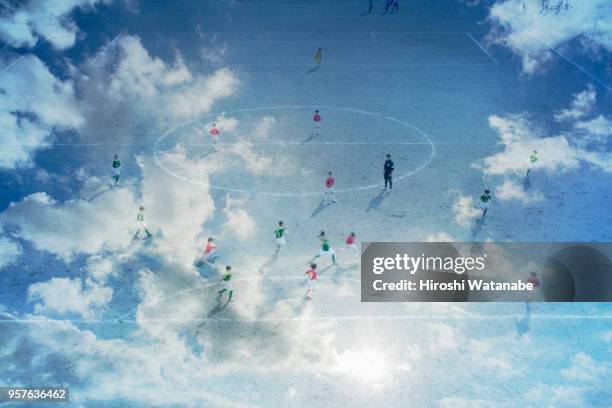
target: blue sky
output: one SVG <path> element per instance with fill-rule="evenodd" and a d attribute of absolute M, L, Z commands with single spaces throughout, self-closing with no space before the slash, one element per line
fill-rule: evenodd
<path fill-rule="evenodd" d="M 523 304 L 363 304 L 359 303 L 359 261 L 342 246 L 345 235 L 354 230 L 360 241 L 611 241 L 612 85 L 612 8 L 605 0 L 571 1 L 569 9 L 558 13 L 530 0 L 400 2 L 400 14 L 383 16 L 381 0 L 367 16 L 367 1 L 226 1 L 42 0 L 7 4 L 0 20 L 0 184 L 0 385 L 70 385 L 73 407 L 329 406 L 506 407 L 612 407 L 609 380 L 611 375 L 612 311 L 609 303 L 533 304 L 529 312 Z M 321 261 L 319 288 L 311 302 L 304 301 L 306 263 L 317 252 L 319 230 L 326 230 L 340 261 L 334 268 Z M 232 264 L 236 300 L 219 312 L 215 298 L 222 267 Z M 397 167 L 393 194 L 380 194 L 382 160 L 391 151 Z M 195 264 L 209 235 L 220 245 L 220 260 L 213 268 Z M 338 204 L 321 203 L 323 182 L 329 170 L 337 176 Z M 487 187 L 494 196 L 485 225 L 479 225 L 476 198 Z M 133 240 L 141 204 L 154 237 L 148 241 Z M 273 230 L 281 218 L 288 227 L 287 245 L 276 257 Z M 123 162 L 120 186 L 109 188 L 113 154 Z M 310 120 L 315 108 L 323 115 L 322 136 L 312 138 Z M 214 121 L 220 129 L 222 145 L 212 152 L 207 134 Z M 541 157 L 527 182 L 528 157 L 535 148 Z M 323 47 L 323 64 L 314 67 L 314 51 Z"/>

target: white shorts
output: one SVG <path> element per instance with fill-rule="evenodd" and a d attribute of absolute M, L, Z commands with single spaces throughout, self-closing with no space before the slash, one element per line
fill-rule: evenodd
<path fill-rule="evenodd" d="M 321 129 L 321 122 L 319 121 L 313 121 L 313 128 L 317 130 Z"/>
<path fill-rule="evenodd" d="M 315 290 L 316 286 L 316 279 L 308 279 L 308 289 L 312 291 Z"/>
<path fill-rule="evenodd" d="M 148 228 L 147 224 L 143 221 L 140 221 L 139 224 L 141 228 L 142 229 L 146 229 L 144 230 L 148 229 Z"/>
<path fill-rule="evenodd" d="M 284 235 L 283 237 L 277 237 L 276 240 L 276 244 L 279 246 L 283 246 L 287 243 L 286 242 Z"/>
<path fill-rule="evenodd" d="M 484 210 L 484 209 L 488 209 L 489 205 L 489 202 L 485 203 L 481 201 L 480 202 L 480 208 Z"/>
<path fill-rule="evenodd" d="M 120 176 L 121 170 L 120 172 L 120 168 L 113 168 L 113 176 Z"/>
<path fill-rule="evenodd" d="M 217 144 L 217 143 L 219 139 L 219 137 L 217 136 L 211 136 L 211 139 L 213 144 Z"/>
<path fill-rule="evenodd" d="M 351 243 L 353 244 L 347 244 L 347 249 L 349 249 L 355 252 L 356 252 L 358 251 L 357 247 L 355 243 Z"/>

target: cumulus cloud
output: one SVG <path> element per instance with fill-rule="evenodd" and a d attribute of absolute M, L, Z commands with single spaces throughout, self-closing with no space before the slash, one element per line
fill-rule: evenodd
<path fill-rule="evenodd" d="M 178 118 L 192 117 L 209 111 L 215 102 L 233 94 L 237 88 L 239 81 L 232 71 L 226 68 L 221 68 L 208 75 L 195 74 L 190 71 L 179 53 L 174 64 L 169 64 L 158 58 L 150 55 L 143 46 L 139 37 L 126 35 L 119 38 L 114 45 L 116 53 L 109 52 L 104 54 L 103 63 L 111 65 L 118 59 L 118 63 L 110 76 L 109 95 L 114 100 L 136 99 L 148 102 L 156 107 L 156 111 Z"/>
<path fill-rule="evenodd" d="M 542 68 L 543 64 L 553 58 L 549 47 L 557 47 L 574 39 L 580 37 L 580 43 L 583 47 L 594 48 L 600 47 L 612 51 L 612 23 L 609 17 L 612 13 L 612 6 L 608 0 L 573 0 L 569 2 L 571 6 L 568 10 L 560 12 L 546 12 L 542 10 L 541 2 L 537 0 L 502 0 L 495 3 L 490 10 L 489 19 L 493 25 L 489 38 L 493 42 L 505 45 L 511 49 L 522 59 L 524 73 L 531 74 L 535 73 Z"/>
<path fill-rule="evenodd" d="M 177 149 L 159 156 L 158 160 L 167 168 L 171 168 L 188 178 L 193 180 L 197 179 L 201 181 L 203 185 L 197 186 L 174 178 L 165 173 L 150 157 L 139 157 L 138 162 L 143 172 L 143 180 L 141 188 L 142 204 L 146 209 L 147 222 L 153 231 L 160 230 L 161 238 L 153 240 L 154 247 L 163 254 L 166 259 L 182 263 L 186 265 L 191 263 L 198 250 L 197 242 L 201 235 L 203 223 L 212 217 L 215 207 L 214 203 L 207 187 L 208 182 L 206 161 L 189 160 L 182 149 Z"/>
<path fill-rule="evenodd" d="M 575 169 L 579 166 L 581 158 L 580 152 L 571 146 L 567 137 L 563 135 L 544 137 L 543 132 L 538 130 L 529 120 L 525 114 L 520 114 L 501 117 L 493 115 L 489 119 L 489 125 L 499 133 L 500 143 L 503 148 L 502 152 L 489 156 L 473 167 L 480 169 L 485 175 L 505 175 L 512 173 L 523 175 L 529 168 L 547 171 L 553 173 L 557 173 Z M 534 165 L 530 164 L 529 158 L 534 149 L 538 151 L 539 160 Z"/>
<path fill-rule="evenodd" d="M 259 120 L 254 126 L 252 134 L 254 139 L 264 140 L 268 139 L 273 128 L 277 120 L 273 116 L 266 115 Z"/>
<path fill-rule="evenodd" d="M 112 298 L 113 292 L 112 288 L 99 285 L 90 279 L 80 280 L 82 279 L 57 278 L 53 278 L 45 282 L 40 282 L 30 285 L 28 289 L 28 297 L 30 302 L 35 302 L 34 306 L 34 310 L 39 313 L 52 312 L 62 315 L 67 314 L 76 314 L 86 319 L 93 318 L 98 309 L 108 304 Z"/>
<path fill-rule="evenodd" d="M 477 208 L 476 203 L 473 197 L 459 195 L 453 204 L 452 208 L 455 215 L 455 220 L 459 225 L 466 226 L 470 225 L 473 219 L 474 219 L 481 215 L 482 211 Z"/>
<path fill-rule="evenodd" d="M 607 370 L 606 365 L 596 361 L 586 353 L 580 352 L 572 358 L 570 366 L 561 370 L 560 372 L 562 376 L 570 380 L 580 382 L 591 382 L 599 380 L 606 374 Z"/>
<path fill-rule="evenodd" d="M 256 224 L 254 220 L 247 211 L 242 208 L 238 208 L 239 201 L 231 198 L 231 196 L 227 195 L 226 200 L 226 207 L 223 209 L 227 219 L 224 225 L 224 231 L 227 231 L 240 240 L 245 241 L 252 237 L 256 228 Z"/>
<path fill-rule="evenodd" d="M 495 197 L 502 201 L 507 200 L 517 200 L 524 204 L 531 204 L 535 202 L 542 201 L 545 199 L 542 193 L 538 191 L 529 192 L 512 180 L 506 179 L 502 185 L 496 188 L 495 193 Z"/>
<path fill-rule="evenodd" d="M 22 252 L 21 247 L 18 243 L 9 238 L 5 236 L 0 236 L 0 269 L 12 264 L 18 259 Z M 2 232 L 0 229 L 0 235 Z"/>
<path fill-rule="evenodd" d="M 51 143 L 51 135 L 55 129 L 79 128 L 84 122 L 75 95 L 74 85 L 70 80 L 62 81 L 58 79 L 50 72 L 45 64 L 35 56 L 28 55 L 0 76 L 0 121 L 3 131 L 0 135 L 0 142 L 4 145 L 0 152 L 0 167 L 13 168 L 18 165 L 26 165 L 30 164 L 31 155 L 37 150 Z"/>
<path fill-rule="evenodd" d="M 28 0 L 12 7 L 9 2 L 4 2 L 3 6 L 9 8 L 4 16 L 0 18 L 0 38 L 13 47 L 31 47 L 37 44 L 39 37 L 44 37 L 57 49 L 61 50 L 72 47 L 75 42 L 78 28 L 69 15 L 76 8 L 83 10 L 92 10 L 97 4 L 108 4 L 113 0 Z"/>
<path fill-rule="evenodd" d="M 574 94 L 574 98 L 570 107 L 559 111 L 555 115 L 555 120 L 560 121 L 577 120 L 589 114 L 593 110 L 596 100 L 596 92 L 594 87 L 589 84 L 587 89 L 581 92 Z"/>
<path fill-rule="evenodd" d="M 74 199 L 59 203 L 44 192 L 35 193 L 12 205 L 0 215 L 0 220 L 5 223 L 9 223 L 17 227 L 16 236 L 32 242 L 37 249 L 47 251 L 67 261 L 71 260 L 76 253 L 93 254 L 103 249 L 117 251 L 125 247 L 130 243 L 131 235 L 136 229 L 136 207 L 133 195 L 128 189 L 114 189 L 111 194 L 105 194 L 91 202 L 81 199 Z"/>
<path fill-rule="evenodd" d="M 600 115 L 592 119 L 578 122 L 574 124 L 574 128 L 581 131 L 582 140 L 586 142 L 607 143 L 612 136 L 612 120 L 602 115 Z"/>

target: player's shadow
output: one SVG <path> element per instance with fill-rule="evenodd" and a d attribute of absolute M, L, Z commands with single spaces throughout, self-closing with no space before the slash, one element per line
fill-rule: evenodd
<path fill-rule="evenodd" d="M 320 69 L 320 66 L 316 65 L 318 66 L 315 66 L 306 72 L 309 74 L 313 73 Z"/>
<path fill-rule="evenodd" d="M 218 296 L 217 300 L 217 304 L 206 316 L 207 320 L 213 317 L 221 312 L 225 309 L 226 309 L 230 302 L 229 298 L 225 301 L 221 300 Z"/>
<path fill-rule="evenodd" d="M 312 132 L 309 136 L 309 137 L 305 139 L 305 140 L 300 143 L 302 144 L 306 144 L 317 138 L 320 134 L 318 133 Z"/>
<path fill-rule="evenodd" d="M 216 150 L 214 147 L 212 148 L 207 152 L 200 156 L 200 159 L 204 159 L 213 153 L 217 151 Z"/>
<path fill-rule="evenodd" d="M 327 204 L 325 199 L 322 199 L 319 204 L 317 208 L 315 208 L 315 209 L 311 215 L 311 218 L 313 218 L 320 214 L 323 210 L 327 208 L 333 204 L 333 202 L 329 201 L 328 200 Z"/>
<path fill-rule="evenodd" d="M 523 187 L 526 191 L 531 189 L 532 185 L 531 181 L 528 175 L 524 178 L 523 185 Z"/>
<path fill-rule="evenodd" d="M 366 210 L 368 212 L 372 210 L 380 210 L 380 206 L 386 197 L 387 197 L 388 193 L 386 190 L 382 190 L 378 195 L 372 198 Z"/>
<path fill-rule="evenodd" d="M 472 238 L 475 238 L 481 231 L 483 227 L 485 219 L 481 216 L 474 221 L 474 222 L 471 229 L 471 234 Z"/>
<path fill-rule="evenodd" d="M 110 186 L 106 188 L 99 191 L 95 193 L 89 198 L 86 200 L 89 202 L 91 202 L 102 195 L 112 190 L 114 186 Z"/>
<path fill-rule="evenodd" d="M 515 318 L 515 323 L 517 338 L 520 338 L 530 331 L 530 326 L 531 308 L 528 300 L 526 306 L 525 317 L 519 320 Z"/>
<path fill-rule="evenodd" d="M 280 253 L 280 248 L 276 248 L 275 251 L 272 256 L 265 261 L 259 268 L 259 272 L 263 274 L 266 269 L 274 264 L 278 259 L 278 257 Z"/>

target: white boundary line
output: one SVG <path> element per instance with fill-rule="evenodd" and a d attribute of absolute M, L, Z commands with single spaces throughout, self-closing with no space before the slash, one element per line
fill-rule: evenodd
<path fill-rule="evenodd" d="M 230 111 L 207 114 L 184 122 L 164 132 L 155 142 L 153 148 L 153 152 L 156 165 L 169 174 L 180 180 L 196 185 L 202 186 L 217 190 L 236 193 L 249 194 L 257 194 L 262 196 L 283 197 L 300 197 L 317 196 L 322 195 L 320 191 L 308 193 L 278 193 L 260 192 L 253 190 L 221 187 L 206 183 L 199 182 L 183 176 L 174 172 L 163 165 L 159 158 L 159 144 L 169 135 L 178 129 L 200 120 L 211 117 L 215 117 L 224 114 L 232 114 L 242 112 L 299 109 L 326 109 L 357 113 L 377 117 L 394 122 L 413 130 L 426 140 L 426 143 L 430 145 L 431 151 L 430 155 L 424 163 L 415 169 L 398 177 L 393 181 L 397 182 L 413 175 L 428 165 L 432 161 L 436 154 L 435 146 L 432 140 L 423 131 L 408 123 L 383 114 L 351 108 L 340 108 L 331 106 L 319 105 L 290 105 L 286 106 L 276 106 L 238 109 Z M 368 190 L 381 187 L 381 182 L 369 185 L 351 188 L 335 190 L 338 193 L 344 193 Z"/>
<path fill-rule="evenodd" d="M 490 54 L 482 44 L 478 41 L 468 32 L 464 33 L 485 53 L 495 64 L 495 65 L 499 65 L 498 61 Z"/>
<path fill-rule="evenodd" d="M 525 314 L 501 315 L 430 315 L 417 314 L 413 315 L 385 315 L 339 316 L 306 317 L 288 318 L 235 319 L 215 317 L 196 319 L 156 319 L 152 318 L 148 319 L 94 320 L 72 320 L 66 319 L 62 320 L 58 319 L 51 320 L 39 319 L 22 319 L 4 320 L 0 319 L 0 325 L 5 324 L 64 324 L 67 322 L 77 324 L 115 324 L 158 323 L 192 323 L 215 322 L 248 323 L 296 322 L 309 321 L 376 321 L 427 320 L 486 320 L 525 319 Z M 599 316 L 593 315 L 532 315 L 528 318 L 531 320 L 612 320 L 612 315 L 603 315 Z"/>
<path fill-rule="evenodd" d="M 217 32 L 215 32 L 212 38 L 211 43 L 215 43 L 217 37 L 219 33 Z"/>
<path fill-rule="evenodd" d="M 102 64 L 97 64 L 98 59 L 112 47 L 119 40 L 122 35 L 121 33 L 117 35 L 111 40 L 111 41 L 104 46 L 102 48 L 96 55 L 89 63 L 90 66 L 105 66 Z"/>
<path fill-rule="evenodd" d="M 58 33 L 53 33 L 53 34 L 37 42 L 34 46 L 29 49 L 29 51 L 19 57 L 0 70 L 0 74 L 11 68 L 11 67 L 15 65 L 26 57 L 30 55 L 32 55 L 33 50 L 43 43 L 47 42 L 54 37 Z M 41 38 L 43 37 L 39 37 L 39 39 Z"/>
<path fill-rule="evenodd" d="M 559 50 L 549 44 L 540 37 L 536 35 L 536 38 L 551 50 L 558 54 L 561 57 L 578 69 L 589 77 L 607 90 L 612 92 L 612 87 L 606 83 L 596 77 L 584 68 L 575 62 Z"/>
<path fill-rule="evenodd" d="M 350 67 L 477 67 L 496 66 L 496 64 L 488 62 L 490 63 L 348 63 L 326 64 L 322 64 L 323 67 L 333 67 L 337 68 Z M 312 67 L 314 63 L 238 63 L 226 63 L 222 64 L 205 64 L 199 66 L 208 68 L 233 67 Z M 106 67 L 115 68 L 120 67 L 117 63 Z M 102 67 L 102 65 L 94 65 L 91 67 Z"/>
<path fill-rule="evenodd" d="M 0 324 L 44 324 L 51 323 L 62 324 L 66 322 L 88 324 L 156 323 L 191 323 L 212 321 L 217 322 L 246 322 L 250 323 L 259 322 L 325 321 L 383 320 L 387 321 L 400 320 L 445 320 L 450 319 L 473 320 L 488 320 L 523 319 L 525 314 L 481 315 L 471 314 L 455 305 L 463 315 L 425 315 L 421 314 L 409 315 L 370 315 L 348 316 L 329 316 L 281 318 L 277 317 L 249 319 L 224 318 L 214 316 L 198 319 L 161 318 L 125 319 L 128 317 L 134 315 L 138 312 L 138 306 L 133 310 L 118 317 L 106 319 L 72 320 L 68 319 L 60 320 L 26 319 L 14 318 L 10 320 L 0 320 Z M 550 315 L 531 315 L 529 319 L 552 320 L 582 319 L 595 320 L 605 320 L 612 319 L 612 315 L 587 315 L 565 314 L 552 314 Z M 149 307 L 154 306 L 192 291 L 220 286 L 219 281 L 206 284 L 193 286 L 174 293 L 170 296 L 144 306 Z M 306 281 L 305 277 L 289 276 L 267 276 L 263 280 L 291 280 Z M 339 277 L 320 276 L 319 280 L 346 281 L 360 283 L 359 279 Z M 238 278 L 233 281 L 253 281 L 249 278 Z M 312 301 L 316 303 L 316 299 Z"/>

